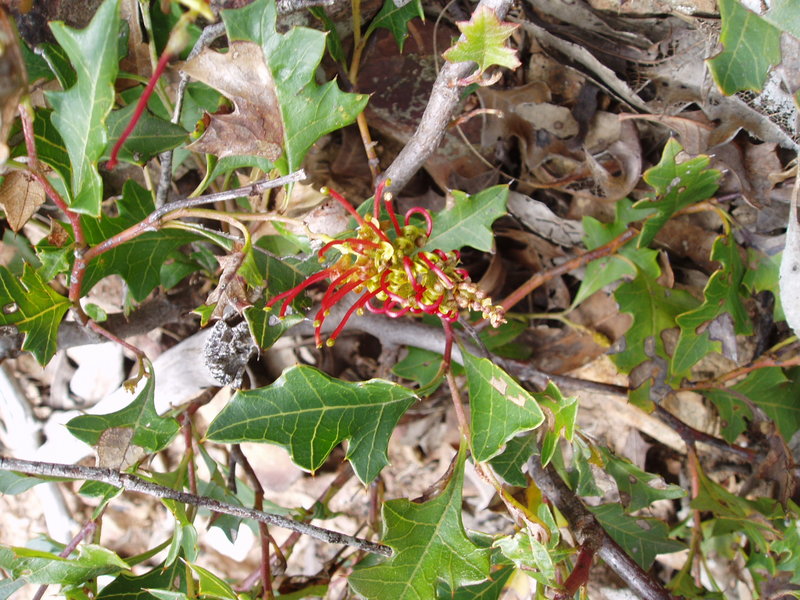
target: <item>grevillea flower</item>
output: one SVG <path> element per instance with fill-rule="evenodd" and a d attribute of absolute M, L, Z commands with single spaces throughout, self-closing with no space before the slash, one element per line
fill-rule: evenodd
<path fill-rule="evenodd" d="M 504 321 L 502 308 L 496 305 L 471 281 L 468 272 L 459 266 L 460 254 L 456 251 L 422 250 L 432 232 L 432 217 L 424 208 L 412 208 L 405 215 L 401 225 L 394 210 L 392 195 L 385 191 L 383 182 L 376 189 L 373 214 L 362 217 L 342 196 L 331 190 L 323 189 L 324 193 L 331 195 L 356 219 L 358 225 L 352 237 L 329 241 L 318 251 L 321 262 L 325 262 L 330 251 L 336 249 L 340 255 L 330 266 L 311 276 L 297 286 L 271 299 L 266 306 L 271 307 L 282 301 L 280 316 L 284 316 L 291 302 L 306 288 L 325 279 L 330 280 L 314 322 L 316 344 L 322 346 L 321 328 L 331 308 L 351 292 L 361 295 L 350 307 L 326 343 L 332 345 L 352 315 L 364 309 L 392 317 L 399 317 L 409 313 L 435 315 L 448 325 L 458 319 L 460 311 L 466 309 L 478 311 L 495 327 Z M 422 216 L 424 228 L 412 222 L 414 215 Z M 382 202 L 390 220 L 380 220 Z"/>

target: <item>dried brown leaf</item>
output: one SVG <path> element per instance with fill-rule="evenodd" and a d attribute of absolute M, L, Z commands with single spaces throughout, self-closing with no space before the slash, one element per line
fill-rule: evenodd
<path fill-rule="evenodd" d="M 198 152 L 213 154 L 219 157 L 245 155 L 259 156 L 274 162 L 281 154 L 284 130 L 274 81 L 260 47 L 253 42 L 233 41 L 227 53 L 223 54 L 207 48 L 197 56 L 183 64 L 182 70 L 190 76 L 216 89 L 232 101 L 235 109 L 230 113 L 208 115 L 209 122 L 202 136 L 186 148 Z"/>
<path fill-rule="evenodd" d="M 46 196 L 43 187 L 27 172 L 15 170 L 7 173 L 0 187 L 0 202 L 4 207 L 7 221 L 14 232 L 18 232 L 45 201 Z"/>

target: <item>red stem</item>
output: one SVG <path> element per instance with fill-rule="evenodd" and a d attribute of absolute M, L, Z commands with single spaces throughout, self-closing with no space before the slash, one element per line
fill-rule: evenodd
<path fill-rule="evenodd" d="M 113 169 L 118 163 L 118 154 L 127 139 L 133 131 L 142 115 L 153 92 L 156 84 L 173 54 L 165 50 L 158 62 L 153 74 L 150 79 L 142 95 L 139 100 L 132 116 L 128 124 L 112 150 L 110 158 L 106 166 L 109 170 Z"/>

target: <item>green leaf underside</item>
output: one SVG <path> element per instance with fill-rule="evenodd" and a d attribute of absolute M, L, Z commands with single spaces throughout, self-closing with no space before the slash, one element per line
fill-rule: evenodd
<path fill-rule="evenodd" d="M 537 444 L 536 435 L 530 433 L 529 435 L 513 437 L 507 443 L 503 452 L 489 460 L 494 471 L 499 475 L 509 484 L 519 487 L 527 486 L 527 480 L 523 472 L 522 468 L 537 450 Z"/>
<path fill-rule="evenodd" d="M 717 182 L 720 176 L 719 171 L 707 168 L 710 162 L 709 156 L 702 155 L 681 163 L 676 163 L 676 157 L 684 148 L 672 137 L 664 148 L 660 162 L 655 166 L 647 170 L 643 176 L 644 180 L 656 190 L 657 198 L 651 201 L 645 200 L 635 206 L 654 210 L 657 212 L 646 220 L 638 242 L 639 248 L 650 245 L 658 232 L 675 213 L 686 207 L 709 198 L 714 194 L 718 187 Z"/>
<path fill-rule="evenodd" d="M 9 573 L 11 579 L 18 579 L 28 584 L 42 584 L 78 585 L 101 575 L 114 574 L 131 568 L 113 552 L 97 545 L 80 545 L 78 557 L 64 558 L 52 553 L 17 547 L 12 548 L 0 547 L 0 567 Z"/>
<path fill-rule="evenodd" d="M 684 549 L 685 545 L 668 537 L 668 526 L 663 522 L 654 518 L 636 517 L 625 514 L 620 504 L 604 504 L 594 507 L 588 507 L 609 535 L 645 570 L 649 569 L 652 565 L 657 554 L 677 552 Z"/>
<path fill-rule="evenodd" d="M 751 373 L 742 381 L 727 389 L 706 390 L 702 393 L 713 402 L 720 414 L 722 422 L 722 435 L 731 444 L 747 428 L 746 421 L 753 418 L 752 411 L 742 396 L 752 401 L 763 410 L 776 424 L 784 439 L 788 441 L 800 427 L 800 405 L 797 401 L 798 381 L 796 377 L 797 369 L 790 370 L 790 378 L 779 367 L 770 367 L 757 370 Z"/>
<path fill-rule="evenodd" d="M 196 235 L 182 230 L 161 228 L 156 231 L 148 231 L 131 240 L 109 250 L 92 260 L 86 268 L 82 290 L 85 295 L 101 279 L 112 274 L 118 274 L 127 282 L 131 294 L 136 301 L 142 301 L 161 281 L 160 277 L 162 265 L 167 256 L 179 247 L 198 239 Z M 151 194 L 132 180 L 125 182 L 122 196 L 117 205 L 119 217 L 104 216 L 99 219 L 82 218 L 82 222 L 87 242 L 91 245 L 97 244 L 140 222 L 154 210 L 154 206 Z"/>
<path fill-rule="evenodd" d="M 165 151 L 174 149 L 189 138 L 187 132 L 181 127 L 154 115 L 149 110 L 145 110 L 131 133 L 119 151 L 118 159 L 141 166 L 151 158 Z M 130 121 L 136 108 L 136 102 L 132 101 L 128 106 L 110 113 L 107 120 L 108 134 L 108 142 L 104 157 L 108 159 L 112 150 Z"/>
<path fill-rule="evenodd" d="M 720 40 L 724 48 L 722 52 L 707 61 L 713 77 L 724 94 L 730 95 L 743 90 L 761 91 L 771 67 L 781 62 L 780 30 L 740 4 L 739 0 L 718 0 L 722 24 Z"/>
<path fill-rule="evenodd" d="M 475 460 L 481 462 L 487 461 L 501 453 L 505 444 L 517 434 L 538 427 L 544 420 L 544 415 L 538 405 L 536 399 L 500 368 L 488 359 L 477 358 L 464 351 L 464 364 L 467 374 L 470 401 L 472 450 Z"/>
<path fill-rule="evenodd" d="M 508 186 L 502 185 L 488 188 L 472 196 L 456 190 L 452 191 L 455 201 L 454 207 L 438 212 L 433 218 L 433 229 L 431 237 L 422 249 L 428 251 L 439 249 L 446 252 L 468 246 L 487 252 L 492 252 L 493 240 L 491 225 L 496 219 L 505 214 L 508 195 Z"/>
<path fill-rule="evenodd" d="M 390 500 L 384 503 L 382 511 L 385 533 L 382 542 L 394 549 L 394 556 L 378 565 L 356 568 L 349 579 L 350 586 L 359 594 L 369 600 L 417 600 L 435 597 L 437 582 L 444 581 L 452 591 L 460 586 L 484 581 L 489 575 L 489 550 L 477 547 L 467 536 L 462 523 L 461 514 L 465 453 L 462 448 L 453 476 L 443 491 L 431 500 L 418 504 L 405 499 Z"/>
<path fill-rule="evenodd" d="M 389 30 L 392 34 L 401 52 L 403 51 L 404 43 L 408 35 L 407 23 L 413 19 L 418 17 L 424 20 L 424 15 L 421 3 L 421 0 L 411 0 L 402 6 L 397 6 L 393 0 L 384 0 L 382 8 L 370 23 L 363 37 L 369 37 L 376 29 L 383 28 Z"/>
<path fill-rule="evenodd" d="M 515 571 L 514 567 L 510 565 L 506 565 L 492 572 L 489 580 L 479 584 L 458 588 L 454 593 L 441 584 L 437 596 L 437 600 L 498 600 L 501 596 L 506 584 Z"/>
<path fill-rule="evenodd" d="M 735 333 L 741 335 L 750 335 L 752 331 L 749 315 L 742 301 L 741 289 L 745 271 L 739 252 L 739 248 L 732 236 L 719 236 L 714 243 L 710 259 L 721 262 L 722 267 L 710 276 L 705 288 L 703 304 L 693 310 L 678 316 L 676 320 L 681 329 L 677 345 L 673 355 L 672 366 L 673 373 L 685 373 L 706 354 L 717 349 L 720 343 L 711 340 L 707 331 L 698 332 L 700 327 L 723 315 L 728 315 L 732 321 Z"/>
<path fill-rule="evenodd" d="M 325 33 L 301 27 L 294 27 L 284 35 L 275 31 L 276 14 L 275 3 L 265 0 L 257 0 L 251 4 L 238 10 L 226 10 L 222 13 L 229 39 L 251 41 L 260 44 L 273 77 L 284 126 L 284 155 L 276 161 L 276 166 L 285 174 L 300 168 L 307 152 L 314 143 L 324 135 L 352 123 L 367 104 L 367 95 L 342 92 L 334 80 L 318 86 L 315 76 L 325 50 Z"/>
<path fill-rule="evenodd" d="M 67 428 L 77 438 L 90 445 L 97 445 L 103 432 L 111 428 L 131 428 L 133 432 L 130 442 L 151 452 L 156 452 L 166 447 L 179 431 L 179 424 L 173 419 L 159 416 L 155 410 L 154 399 L 155 381 L 150 368 L 151 374 L 145 379 L 144 386 L 132 402 L 120 410 L 113 413 L 101 415 L 88 414 L 75 417 L 67 423 Z"/>
<path fill-rule="evenodd" d="M 84 30 L 75 30 L 59 22 L 52 23 L 51 28 L 54 36 L 69 56 L 77 75 L 77 81 L 68 91 L 46 92 L 47 99 L 53 107 L 52 122 L 59 131 L 69 154 L 72 170 L 70 206 L 73 210 L 95 216 L 99 215 L 102 198 L 102 181 L 97 170 L 97 163 L 106 147 L 107 139 L 105 120 L 113 105 L 114 97 L 114 83 L 118 70 L 117 40 L 119 31 L 118 0 L 105 0 L 95 14 L 89 25 Z"/>
<path fill-rule="evenodd" d="M 344 440 L 349 440 L 347 455 L 357 476 L 364 483 L 371 482 L 388 463 L 387 450 L 388 439 L 400 418 L 417 398 L 412 391 L 387 381 L 375 380 L 355 383 L 338 380 L 310 367 L 298 366 L 287 369 L 272 385 L 248 391 L 239 391 L 208 427 L 207 439 L 220 442 L 237 443 L 248 441 L 273 443 L 286 447 L 297 465 L 313 473 L 322 465 L 332 450 Z"/>
<path fill-rule="evenodd" d="M 516 51 L 505 46 L 506 41 L 519 25 L 501 22 L 494 11 L 486 7 L 481 7 L 473 13 L 470 21 L 456 23 L 464 38 L 443 53 L 444 58 L 451 62 L 460 62 L 471 61 L 478 64 L 478 73 L 482 73 L 491 66 L 496 65 L 514 69 L 521 65 L 516 55 Z"/>
<path fill-rule="evenodd" d="M 614 479 L 623 498 L 627 498 L 626 507 L 628 511 L 633 512 L 649 506 L 657 500 L 666 499 L 674 499 L 686 496 L 686 491 L 679 486 L 665 483 L 662 478 L 654 474 L 643 471 L 629 461 L 618 457 L 602 446 L 597 447 L 605 461 L 605 469 Z"/>
<path fill-rule="evenodd" d="M 71 305 L 70 301 L 53 290 L 30 265 L 25 263 L 22 277 L 17 276 L 4 266 L 0 266 L 0 321 L 0 325 L 12 325 L 25 334 L 22 349 L 31 352 L 40 364 L 45 365 L 57 351 L 57 339 L 58 329 L 65 314 Z"/>

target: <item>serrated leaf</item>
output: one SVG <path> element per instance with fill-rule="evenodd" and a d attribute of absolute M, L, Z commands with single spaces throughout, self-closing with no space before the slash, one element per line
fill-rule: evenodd
<path fill-rule="evenodd" d="M 627 373 L 649 359 L 662 359 L 668 363 L 670 357 L 667 353 L 661 333 L 665 329 L 676 327 L 676 316 L 689 311 L 697 305 L 697 301 L 687 291 L 664 288 L 655 279 L 640 272 L 639 276 L 632 281 L 624 283 L 616 290 L 615 295 L 620 311 L 633 315 L 633 323 L 625 334 L 623 350 L 611 355 L 612 360 L 622 372 Z"/>
<path fill-rule="evenodd" d="M 4 266 L 0 266 L 0 325 L 12 325 L 25 334 L 22 349 L 31 352 L 40 364 L 45 365 L 56 352 L 58 329 L 64 315 L 71 306 L 70 301 L 53 290 L 29 264 L 25 263 L 22 277 L 17 276 Z"/>
<path fill-rule="evenodd" d="M 297 465 L 312 472 L 320 467 L 334 448 L 344 440 L 349 440 L 346 458 L 350 460 L 357 476 L 364 483 L 371 482 L 388 463 L 387 452 L 388 439 L 401 416 L 416 399 L 412 391 L 387 381 L 347 382 L 333 378 L 311 367 L 297 366 L 285 370 L 275 383 L 265 387 L 247 391 L 239 391 L 208 427 L 208 440 L 231 443 L 250 441 L 274 443 L 286 447 Z"/>
<path fill-rule="evenodd" d="M 19 579 L 28 584 L 43 584 L 78 585 L 101 575 L 114 574 L 130 568 L 122 559 L 113 552 L 100 546 L 88 544 L 80 546 L 79 555 L 69 558 L 63 558 L 53 553 L 17 547 L 11 548 L 0 548 L 0 567 L 9 573 L 11 579 Z"/>
<path fill-rule="evenodd" d="M 625 514 L 620 504 L 605 504 L 594 507 L 588 507 L 598 520 L 608 534 L 645 570 L 651 567 L 657 554 L 677 552 L 684 549 L 685 545 L 668 537 L 668 528 L 666 523 L 654 518 L 636 517 Z"/>
<path fill-rule="evenodd" d="M 464 472 L 465 453 L 462 447 L 453 475 L 444 490 L 436 497 L 426 502 L 417 504 L 405 499 L 390 500 L 384 503 L 382 511 L 385 532 L 382 542 L 394 549 L 394 556 L 378 565 L 356 568 L 348 581 L 354 591 L 368 600 L 423 600 L 436 598 L 436 582 L 443 581 L 453 590 L 460 586 L 483 581 L 489 576 L 489 550 L 477 547 L 467 536 L 462 523 L 462 488 Z"/>
<path fill-rule="evenodd" d="M 704 303 L 693 310 L 678 316 L 676 320 L 681 329 L 678 341 L 672 358 L 672 371 L 677 374 L 687 372 L 693 365 L 710 351 L 718 347 L 720 343 L 711 341 L 708 331 L 697 331 L 703 326 L 724 314 L 729 315 L 733 323 L 735 334 L 750 335 L 752 330 L 748 312 L 742 301 L 741 289 L 745 271 L 738 248 L 732 235 L 716 237 L 710 258 L 721 263 L 722 267 L 711 275 L 704 290 Z"/>
<path fill-rule="evenodd" d="M 720 40 L 724 48 L 722 52 L 707 61 L 713 77 L 724 94 L 730 95 L 743 90 L 761 91 L 771 67 L 781 62 L 780 31 L 759 16 L 747 9 L 737 0 L 719 0 L 719 8 L 722 21 Z"/>
<path fill-rule="evenodd" d="M 648 507 L 657 500 L 680 498 L 686 496 L 686 491 L 679 486 L 665 483 L 662 478 L 654 474 L 645 472 L 629 461 L 615 455 L 606 448 L 597 447 L 604 459 L 606 472 L 613 477 L 616 482 L 625 506 L 630 513 Z"/>
<path fill-rule="evenodd" d="M 532 537 L 525 531 L 521 531 L 512 536 L 504 536 L 495 541 L 494 546 L 500 549 L 503 555 L 514 563 L 518 568 L 523 569 L 532 577 L 544 585 L 551 585 L 555 578 L 555 566 L 552 559 L 553 550 Z"/>
<path fill-rule="evenodd" d="M 779 29 L 790 34 L 799 39 L 800 39 L 800 5 L 793 0 L 772 0 L 769 4 L 769 9 L 763 16 L 764 20 L 770 23 Z"/>
<path fill-rule="evenodd" d="M 781 539 L 773 543 L 772 550 L 780 559 L 777 565 L 778 570 L 790 573 L 792 583 L 800 584 L 800 521 L 796 518 L 790 521 Z"/>
<path fill-rule="evenodd" d="M 174 580 L 183 575 L 183 567 L 177 561 L 170 564 L 164 563 L 141 575 L 134 575 L 127 573 L 122 573 L 102 589 L 96 596 L 96 600 L 151 600 L 158 597 L 148 592 L 148 590 L 160 588 L 165 589 L 172 587 Z"/>
<path fill-rule="evenodd" d="M 162 265 L 171 252 L 183 245 L 199 239 L 194 234 L 182 230 L 162 228 L 155 231 L 148 231 L 127 242 L 113 248 L 93 259 L 88 265 L 85 272 L 82 291 L 85 295 L 101 279 L 112 274 L 118 274 L 127 282 L 131 294 L 136 301 L 141 301 L 159 284 Z M 146 218 L 154 209 L 152 194 L 130 179 L 124 184 L 122 198 L 117 202 L 118 217 L 103 216 L 99 219 L 81 218 L 87 242 L 91 245 L 98 244 Z"/>
<path fill-rule="evenodd" d="M 655 166 L 647 170 L 643 176 L 644 180 L 656 190 L 656 200 L 644 200 L 636 204 L 635 208 L 643 208 L 655 210 L 655 214 L 649 217 L 643 226 L 638 243 L 639 248 L 650 245 L 658 232 L 669 219 L 678 211 L 690 205 L 710 198 L 718 188 L 717 182 L 720 176 L 719 171 L 707 168 L 711 160 L 708 156 L 702 155 L 680 163 L 676 163 L 676 157 L 683 149 L 678 141 L 671 137 L 664 148 L 660 162 Z"/>
<path fill-rule="evenodd" d="M 438 600 L 499 600 L 504 590 L 507 583 L 516 570 L 512 565 L 506 565 L 492 572 L 489 580 L 475 585 L 460 587 L 454 593 L 444 585 L 441 585 L 437 596 Z"/>
<path fill-rule="evenodd" d="M 133 130 L 119 151 L 118 156 L 120 160 L 141 166 L 145 164 L 148 160 L 161 153 L 175 148 L 188 139 L 188 133 L 181 127 L 154 115 L 149 110 L 145 110 L 142 114 Z M 123 108 L 111 112 L 107 118 L 108 136 L 108 141 L 104 157 L 108 158 L 112 149 L 119 139 L 130 121 L 137 105 L 136 98 L 130 104 Z"/>
<path fill-rule="evenodd" d="M 421 387 L 425 387 L 434 381 L 440 370 L 443 358 L 441 354 L 431 351 L 413 347 L 408 347 L 406 356 L 392 367 L 392 372 L 396 375 L 419 383 Z"/>
<path fill-rule="evenodd" d="M 468 246 L 487 252 L 492 252 L 493 238 L 491 226 L 495 220 L 506 213 L 506 204 L 508 197 L 508 186 L 501 185 L 492 187 L 470 196 L 463 192 L 455 190 L 452 192 L 455 202 L 452 208 L 441 211 L 433 216 L 433 232 L 422 250 L 429 251 L 439 249 L 446 252 Z"/>
<path fill-rule="evenodd" d="M 450 62 L 460 62 L 471 61 L 478 64 L 478 74 L 485 72 L 489 67 L 495 65 L 515 69 L 521 64 L 516 55 L 516 51 L 506 46 L 506 41 L 512 34 L 518 25 L 500 21 L 495 12 L 490 8 L 483 6 L 479 6 L 472 15 L 470 21 L 456 22 L 465 39 L 458 41 L 455 45 L 444 52 L 443 57 Z"/>
<path fill-rule="evenodd" d="M 473 456 L 476 461 L 484 462 L 498 455 L 506 443 L 517 434 L 538 427 L 544 420 L 544 415 L 538 405 L 536 399 L 503 370 L 488 359 L 477 358 L 464 351 L 463 355 L 469 389 L 471 421 L 470 425 Z"/>
<path fill-rule="evenodd" d="M 335 81 L 329 81 L 320 86 L 316 82 L 316 74 L 325 50 L 325 36 L 322 32 L 301 27 L 293 27 L 285 35 L 275 31 L 276 13 L 274 1 L 257 0 L 251 4 L 238 10 L 227 10 L 222 13 L 229 39 L 255 42 L 261 46 L 274 81 L 284 128 L 284 155 L 274 163 L 285 174 L 298 169 L 311 146 L 324 135 L 352 123 L 368 102 L 367 95 L 341 92 Z"/>
<path fill-rule="evenodd" d="M 535 433 L 529 435 L 513 437 L 507 443 L 502 453 L 492 458 L 489 462 L 495 472 L 503 478 L 508 484 L 524 488 L 528 483 L 522 468 L 537 451 L 537 442 Z"/>
<path fill-rule="evenodd" d="M 424 21 L 424 15 L 421 3 L 421 0 L 411 0 L 399 7 L 393 0 L 384 0 L 382 8 L 370 23 L 364 35 L 365 38 L 369 36 L 375 31 L 380 28 L 388 29 L 392 34 L 401 52 L 403 51 L 404 43 L 408 35 L 407 23 L 413 19 L 418 17 Z"/>
<path fill-rule="evenodd" d="M 113 105 L 114 97 L 114 83 L 118 70 L 117 40 L 119 29 L 118 0 L 105 0 L 85 29 L 75 30 L 59 22 L 52 23 L 51 28 L 54 36 L 68 55 L 77 75 L 77 82 L 66 91 L 46 92 L 46 98 L 53 107 L 52 121 L 62 137 L 69 154 L 72 170 L 70 205 L 73 210 L 95 216 L 99 215 L 102 198 L 102 181 L 97 170 L 97 163 L 106 147 L 107 139 L 105 120 Z"/>
<path fill-rule="evenodd" d="M 113 413 L 99 415 L 89 414 L 73 418 L 66 424 L 69 431 L 77 438 L 90 445 L 96 445 L 105 431 L 112 428 L 132 429 L 130 442 L 151 452 L 156 452 L 166 447 L 178 432 L 180 426 L 174 419 L 160 416 L 156 413 L 154 402 L 155 377 L 152 373 L 152 366 L 148 365 L 149 375 L 145 378 L 143 386 L 132 402 L 125 407 Z"/>
<path fill-rule="evenodd" d="M 706 390 L 702 393 L 713 402 L 719 412 L 722 423 L 722 435 L 731 444 L 746 428 L 746 420 L 752 419 L 752 411 L 742 396 L 749 399 L 757 405 L 774 421 L 785 440 L 789 440 L 800 427 L 800 406 L 797 402 L 797 385 L 794 378 L 788 378 L 781 368 L 769 367 L 755 370 L 728 390 L 724 389 Z"/>
<path fill-rule="evenodd" d="M 248 324 L 253 340 L 262 351 L 269 348 L 289 329 L 306 318 L 299 314 L 288 315 L 283 318 L 278 318 L 274 312 L 270 311 L 266 311 L 261 307 L 254 306 L 246 309 L 243 314 Z"/>

